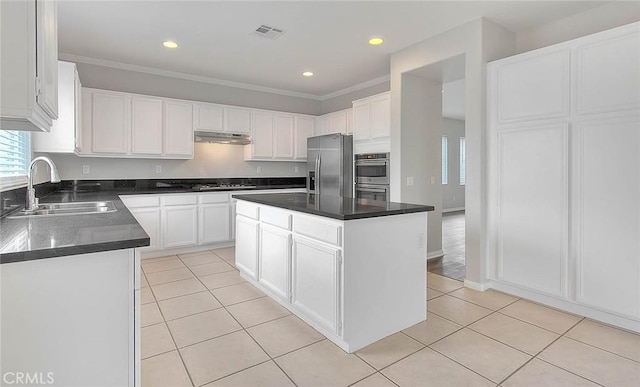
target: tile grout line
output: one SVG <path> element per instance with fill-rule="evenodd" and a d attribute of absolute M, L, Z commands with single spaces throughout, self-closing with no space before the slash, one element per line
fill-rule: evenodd
<path fill-rule="evenodd" d="M 563 337 L 565 333 L 572 329 L 580 323 L 584 318 L 584 316 L 582 319 L 577 322 L 568 329 L 564 333 L 559 335 L 559 336 L 546 346 L 529 359 L 529 360 L 519 367 L 510 374 L 499 383 L 497 384 L 501 384 L 503 383 L 523 368 L 528 364 L 534 360 L 532 359 L 537 359 L 540 354 L 552 345 Z M 582 377 L 585 379 L 589 380 L 589 379 Z M 560 367 L 557 368 L 560 368 L 564 370 L 564 369 Z"/>
<path fill-rule="evenodd" d="M 629 360 L 635 363 L 639 363 L 640 365 L 640 361 L 633 359 L 611 351 L 583 341 L 567 336 L 566 335 L 569 331 L 566 332 L 566 333 L 562 335 L 562 337 L 588 346 L 608 353 L 624 359 Z"/>

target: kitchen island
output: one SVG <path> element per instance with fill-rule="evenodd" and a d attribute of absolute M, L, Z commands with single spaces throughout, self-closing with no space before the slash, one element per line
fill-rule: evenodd
<path fill-rule="evenodd" d="M 347 352 L 354 352 L 374 342 L 426 319 L 426 239 L 427 211 L 434 210 L 432 206 L 376 201 L 301 193 L 286 194 L 233 195 L 238 201 L 236 211 L 236 264 L 242 276 L 323 334 Z"/>

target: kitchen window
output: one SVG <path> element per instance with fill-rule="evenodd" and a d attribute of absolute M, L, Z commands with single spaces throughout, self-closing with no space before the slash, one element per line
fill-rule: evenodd
<path fill-rule="evenodd" d="M 31 159 L 30 132 L 26 131 L 12 131 L 0 130 L 0 191 L 26 185 L 27 181 L 27 173 Z"/>
<path fill-rule="evenodd" d="M 442 184 L 448 184 L 448 140 L 447 136 L 442 135 L 442 140 Z"/>
<path fill-rule="evenodd" d="M 466 183 L 466 142 L 465 137 L 461 137 L 460 140 L 460 185 L 465 185 Z"/>

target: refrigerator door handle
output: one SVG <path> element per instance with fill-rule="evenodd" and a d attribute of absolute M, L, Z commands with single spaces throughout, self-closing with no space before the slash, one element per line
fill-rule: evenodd
<path fill-rule="evenodd" d="M 320 185 L 321 178 L 320 174 L 321 156 L 319 153 L 316 158 L 316 194 L 319 195 L 320 195 Z"/>

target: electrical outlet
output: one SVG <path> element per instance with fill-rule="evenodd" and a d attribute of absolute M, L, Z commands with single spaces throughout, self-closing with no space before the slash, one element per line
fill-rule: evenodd
<path fill-rule="evenodd" d="M 418 248 L 423 248 L 425 245 L 425 237 L 424 233 L 418 233 L 417 236 Z"/>
<path fill-rule="evenodd" d="M 82 168 L 82 173 L 85 174 L 89 174 L 90 172 L 90 166 L 88 165 L 83 165 Z"/>
<path fill-rule="evenodd" d="M 257 174 L 261 174 L 262 172 L 262 168 L 261 166 L 257 166 Z"/>
<path fill-rule="evenodd" d="M 156 173 L 158 174 L 162 172 L 162 166 L 160 165 L 156 165 Z"/>
<path fill-rule="evenodd" d="M 435 176 L 431 176 L 430 178 L 430 182 L 432 185 L 435 184 L 436 178 L 435 180 Z"/>
<path fill-rule="evenodd" d="M 414 184 L 414 177 L 407 177 L 407 181 L 406 185 L 409 186 L 413 186 Z"/>
<path fill-rule="evenodd" d="M 294 172 L 297 173 L 299 173 L 299 166 L 295 166 L 294 168 Z"/>

